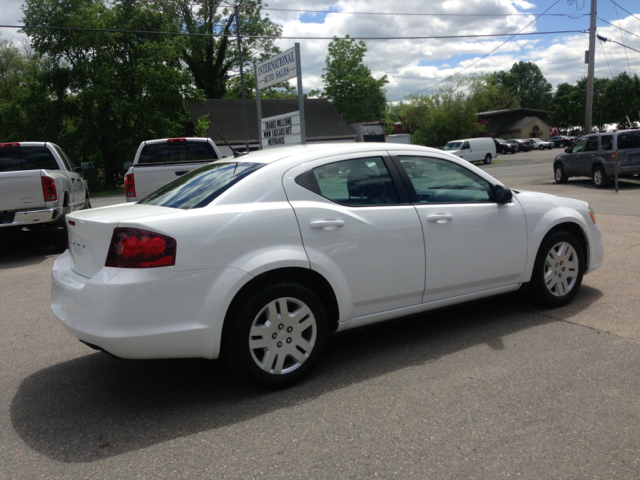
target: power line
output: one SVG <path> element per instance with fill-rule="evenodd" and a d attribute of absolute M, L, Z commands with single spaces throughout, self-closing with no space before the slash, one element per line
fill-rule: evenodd
<path fill-rule="evenodd" d="M 597 35 L 598 40 L 605 42 L 610 42 L 615 43 L 625 48 L 625 49 L 629 49 L 634 51 L 640 53 L 640 50 L 638 50 L 632 47 L 623 44 L 614 40 L 603 37 L 599 35 Z"/>
<path fill-rule="evenodd" d="M 449 80 L 465 71 L 478 63 L 496 51 L 504 45 L 510 41 L 516 36 L 521 35 L 521 32 L 528 27 L 533 23 L 539 18 L 560 2 L 562 0 L 558 0 L 554 3 L 542 13 L 520 30 L 520 31 L 513 35 L 500 45 L 479 59 L 463 69 L 457 72 L 441 81 L 413 94 L 403 96 L 402 99 L 394 100 L 391 102 L 401 100 L 411 95 L 416 95 L 439 85 Z M 584 33 L 583 31 L 573 32 L 576 33 Z"/>
<path fill-rule="evenodd" d="M 638 104 L 638 100 L 635 88 L 633 88 L 634 96 L 636 104 L 637 110 L 639 113 L 640 111 L 640 105 Z M 631 73 L 631 69 L 627 52 L 626 45 L 624 50 L 629 70 L 630 74 Z M 617 20 L 618 18 L 618 25 L 620 24 L 620 20 L 619 18 L 617 6 L 614 4 Z M 620 29 L 620 33 L 623 45 L 625 44 L 624 37 L 622 32 L 623 28 L 617 27 Z"/>
<path fill-rule="evenodd" d="M 611 68 L 608 61 L 604 48 L 603 43 L 600 37 L 598 37 L 606 62 L 609 68 L 612 80 L 613 82 L 614 80 L 614 76 Z M 619 98 L 624 112 L 625 112 L 625 116 L 628 117 L 626 109 L 622 100 L 622 98 L 618 89 L 614 81 L 614 86 L 615 88 Z"/>
<path fill-rule="evenodd" d="M 624 8 L 623 7 L 612 0 L 610 0 L 613 4 L 627 13 L 638 20 L 640 20 L 640 18 L 636 16 L 635 15 Z"/>
<path fill-rule="evenodd" d="M 605 20 L 600 17 L 597 17 L 599 20 L 612 26 L 619 29 L 624 32 L 636 37 L 640 38 L 640 35 L 638 35 L 634 33 L 622 28 L 619 26 Z"/>
<path fill-rule="evenodd" d="M 585 33 L 580 30 L 552 31 L 548 32 L 533 32 L 521 33 L 522 31 L 514 33 L 463 35 L 421 36 L 374 37 L 353 37 L 349 36 L 315 37 L 291 36 L 261 35 L 251 35 L 241 34 L 243 38 L 294 40 L 366 40 L 370 41 L 383 40 L 419 40 L 469 38 L 486 38 L 512 36 L 510 39 L 517 36 L 545 35 L 575 33 Z M 198 36 L 223 38 L 221 37 L 236 38 L 235 34 L 226 35 L 224 34 L 177 32 L 134 30 L 90 28 L 82 27 L 29 26 L 9 25 L 0 25 L 0 28 L 5 28 L 45 30 L 54 30 L 86 32 L 126 33 L 139 34 L 181 36 Z"/>
<path fill-rule="evenodd" d="M 485 17 L 532 16 L 536 13 L 479 13 L 475 14 L 445 13 L 418 13 L 396 12 L 368 12 L 346 11 L 316 10 L 293 9 L 264 7 L 260 10 L 305 13 L 334 14 L 367 15 L 388 16 L 440 16 L 463 17 Z M 566 14 L 543 14 L 538 15 L 540 16 L 544 15 L 548 16 L 567 17 L 578 19 L 589 15 L 583 14 L 578 16 Z"/>

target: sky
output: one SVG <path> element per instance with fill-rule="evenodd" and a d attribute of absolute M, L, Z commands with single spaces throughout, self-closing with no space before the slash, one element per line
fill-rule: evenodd
<path fill-rule="evenodd" d="M 328 37 L 349 35 L 353 37 L 410 37 L 502 34 L 506 33 L 589 31 L 590 0 L 449 0 L 441 1 L 409 0 L 334 0 L 263 0 L 263 13 L 282 26 L 284 37 Z M 376 79 L 386 74 L 389 82 L 386 86 L 388 101 L 399 101 L 412 94 L 432 92 L 437 83 L 466 68 L 463 73 L 485 73 L 510 69 L 514 62 L 529 61 L 537 64 L 554 89 L 562 82 L 574 83 L 588 74 L 583 54 L 588 48 L 588 33 L 557 33 L 516 37 L 506 43 L 508 36 L 488 38 L 366 40 L 367 50 L 364 61 Z M 597 30 L 599 35 L 640 50 L 640 0 L 615 0 L 619 8 L 610 0 L 599 0 Z M 329 40 L 285 39 L 275 42 L 284 51 L 300 42 L 304 91 L 323 88 L 321 76 L 325 67 Z M 640 52 L 625 49 L 616 43 L 596 41 L 595 77 L 610 78 L 623 71 L 640 75 Z M 21 24 L 21 0 L 0 0 L 0 24 L 11 25 Z M 0 29 L 3 38 L 18 42 L 20 38 L 14 29 Z M 537 16 L 545 11 L 549 14 L 562 14 L 568 16 Z M 479 61 L 485 55 L 498 47 L 495 52 Z M 446 13 L 457 16 L 430 15 Z M 621 32 L 617 25 L 631 33 Z M 285 11 L 281 9 L 293 9 L 302 11 Z M 311 11 L 323 11 L 332 13 L 315 13 Z"/>

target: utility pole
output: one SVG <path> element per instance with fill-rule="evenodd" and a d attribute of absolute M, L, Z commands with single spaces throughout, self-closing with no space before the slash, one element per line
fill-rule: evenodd
<path fill-rule="evenodd" d="M 588 134 L 592 132 L 592 117 L 593 101 L 594 79 L 595 48 L 596 30 L 597 0 L 591 0 L 590 23 L 588 62 L 587 91 L 585 117 L 585 133 Z"/>
<path fill-rule="evenodd" d="M 243 107 L 244 121 L 245 139 L 245 143 L 246 153 L 250 153 L 249 140 L 247 117 L 247 111 L 243 71 L 242 42 L 240 32 L 239 13 L 239 9 L 238 5 L 235 5 L 235 20 L 236 24 L 237 38 L 239 57 L 239 62 L 241 82 L 242 94 Z"/>

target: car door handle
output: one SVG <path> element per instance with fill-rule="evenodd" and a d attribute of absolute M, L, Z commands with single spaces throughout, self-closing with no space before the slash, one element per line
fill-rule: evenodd
<path fill-rule="evenodd" d="M 451 214 L 434 214 L 432 215 L 428 215 L 427 217 L 427 221 L 430 222 L 445 223 L 454 218 Z"/>
<path fill-rule="evenodd" d="M 335 227 L 340 227 L 344 226 L 344 221 L 340 220 L 323 220 L 321 221 L 314 221 L 310 223 L 311 228 L 314 229 L 321 229 L 330 227 L 334 227 L 331 229 L 335 229 Z"/>
<path fill-rule="evenodd" d="M 187 171 L 175 171 L 175 175 L 178 176 L 184 175 L 184 174 L 188 173 L 188 169 Z"/>

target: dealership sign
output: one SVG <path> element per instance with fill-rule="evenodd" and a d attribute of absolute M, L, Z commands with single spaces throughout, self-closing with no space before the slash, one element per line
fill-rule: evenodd
<path fill-rule="evenodd" d="M 297 77 L 296 56 L 296 48 L 294 47 L 270 59 L 256 65 L 256 77 L 258 88 L 261 90 L 282 82 Z"/>
<path fill-rule="evenodd" d="M 261 119 L 261 143 L 263 148 L 299 144 L 301 144 L 300 111 L 285 114 Z"/>

